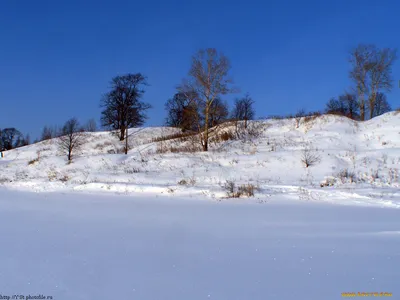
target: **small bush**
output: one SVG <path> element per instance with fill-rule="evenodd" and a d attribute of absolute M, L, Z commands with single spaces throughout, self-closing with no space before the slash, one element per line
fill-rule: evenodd
<path fill-rule="evenodd" d="M 307 114 L 304 118 L 304 123 L 306 123 L 312 121 L 316 119 L 322 115 L 321 112 L 315 111 L 317 112 L 311 112 Z"/>
<path fill-rule="evenodd" d="M 348 170 L 349 169 L 345 169 L 343 170 L 342 170 L 338 173 L 335 176 L 335 177 L 340 178 L 342 182 L 346 182 L 346 181 L 350 180 L 350 182 L 354 182 L 356 181 L 356 177 L 355 173 Z"/>
<path fill-rule="evenodd" d="M 133 167 L 131 168 L 125 168 L 124 171 L 126 174 L 132 174 L 139 173 L 142 171 L 138 168 Z"/>
<path fill-rule="evenodd" d="M 164 136 L 153 138 L 152 137 L 151 142 L 159 142 L 171 140 L 178 139 L 180 139 L 187 140 L 185 139 L 191 136 L 196 135 L 198 134 L 195 132 L 183 132 L 181 133 L 176 133 Z"/>
<path fill-rule="evenodd" d="M 252 197 L 254 196 L 254 191 L 255 193 L 256 187 L 252 184 L 243 184 L 236 188 L 236 186 L 235 182 L 231 180 L 227 180 L 224 186 L 224 189 L 225 187 L 227 193 L 227 197 L 232 198 L 239 198 L 243 196 Z"/>
<path fill-rule="evenodd" d="M 191 186 L 195 185 L 196 181 L 196 180 L 193 176 L 192 178 L 186 179 L 182 179 L 177 183 L 180 185 L 191 185 Z"/>
<path fill-rule="evenodd" d="M 28 163 L 28 165 L 32 165 L 39 161 L 39 158 L 37 158 L 30 160 Z"/>
<path fill-rule="evenodd" d="M 307 146 L 303 149 L 301 157 L 301 161 L 305 166 L 307 168 L 313 166 L 321 161 L 321 158 L 317 152 L 317 150 L 313 149 L 310 147 Z"/>
<path fill-rule="evenodd" d="M 234 140 L 235 138 L 234 134 L 231 132 L 224 132 L 221 134 L 216 136 L 222 141 Z"/>
<path fill-rule="evenodd" d="M 248 197 L 253 197 L 254 195 L 255 189 L 256 189 L 254 185 L 252 184 L 246 184 L 239 186 L 238 191 L 241 195 L 244 195 Z"/>
<path fill-rule="evenodd" d="M 66 182 L 69 180 L 69 176 L 68 175 L 64 175 L 58 179 L 60 180 L 60 181 L 65 183 Z"/>

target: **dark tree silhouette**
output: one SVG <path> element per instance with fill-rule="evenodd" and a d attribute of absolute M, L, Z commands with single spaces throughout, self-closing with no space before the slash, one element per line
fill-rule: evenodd
<path fill-rule="evenodd" d="M 216 98 L 212 103 L 210 106 L 209 113 L 209 122 L 208 127 L 212 127 L 217 126 L 221 124 L 227 120 L 229 116 L 229 110 L 228 105 L 227 103 L 222 101 L 220 98 Z"/>
<path fill-rule="evenodd" d="M 21 142 L 22 137 L 23 137 L 20 131 L 19 131 L 15 128 L 6 128 L 2 130 L 0 130 L 0 141 L 1 139 L 0 145 L 2 149 L 6 150 L 10 150 L 19 147 Z"/>
<path fill-rule="evenodd" d="M 339 115 L 344 116 L 345 116 L 354 120 L 358 120 L 359 118 L 359 103 L 357 100 L 357 96 L 353 94 L 349 93 L 345 93 L 345 94 L 339 96 L 338 100 L 334 98 L 330 99 L 326 105 L 326 113 Z"/>
<path fill-rule="evenodd" d="M 65 123 L 61 130 L 60 135 L 56 140 L 59 147 L 62 152 L 67 154 L 68 161 L 72 160 L 73 153 L 80 150 L 82 146 L 86 140 L 86 136 L 84 132 L 82 132 L 81 128 L 77 119 L 76 118 L 72 118 Z"/>
<path fill-rule="evenodd" d="M 233 110 L 231 114 L 232 119 L 239 121 L 244 120 L 245 122 L 245 130 L 247 127 L 247 121 L 253 119 L 255 115 L 254 107 L 253 106 L 254 102 L 251 97 L 247 94 L 246 93 L 245 97 L 238 99 L 235 100 L 235 104 Z"/>
<path fill-rule="evenodd" d="M 194 97 L 188 97 L 183 93 L 176 93 L 173 98 L 168 100 L 165 105 L 165 108 L 167 111 L 166 125 L 180 128 L 184 132 L 188 130 L 197 130 L 195 120 L 199 119 L 199 112 L 195 102 L 191 100 Z"/>
<path fill-rule="evenodd" d="M 135 74 L 129 74 L 122 76 L 117 76 L 112 79 L 111 84 L 111 91 L 104 96 L 101 101 L 101 107 L 103 107 L 101 122 L 102 126 L 118 131 L 118 136 L 121 141 L 125 140 L 126 144 L 125 149 L 125 154 L 127 154 L 128 148 L 128 127 L 135 127 L 143 125 L 147 118 L 145 111 L 151 107 L 150 105 L 141 101 L 144 93 L 142 87 L 147 85 L 146 77 L 139 73 Z"/>
<path fill-rule="evenodd" d="M 392 110 L 390 105 L 387 100 L 386 95 L 382 93 L 377 93 L 374 103 L 373 117 L 375 117 L 383 114 Z"/>

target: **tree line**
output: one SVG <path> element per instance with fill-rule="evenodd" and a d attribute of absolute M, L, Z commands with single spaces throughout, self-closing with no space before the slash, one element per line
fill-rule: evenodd
<path fill-rule="evenodd" d="M 167 114 L 165 125 L 179 128 L 184 132 L 192 132 L 198 134 L 200 143 L 203 150 L 208 152 L 210 129 L 227 121 L 243 121 L 245 131 L 249 120 L 254 119 L 255 115 L 254 101 L 248 93 L 236 99 L 231 110 L 223 97 L 228 94 L 236 93 L 240 90 L 233 86 L 233 81 L 230 75 L 231 65 L 229 59 L 222 53 L 212 48 L 207 48 L 199 51 L 193 55 L 191 65 L 187 75 L 176 87 L 176 93 L 164 103 Z M 393 88 L 392 67 L 396 58 L 396 50 L 385 48 L 381 49 L 373 45 L 359 45 L 350 52 L 349 62 L 351 67 L 349 74 L 353 86 L 341 95 L 328 101 L 324 113 L 346 116 L 352 119 L 364 121 L 368 118 L 372 118 L 391 110 L 385 94 Z M 128 153 L 129 148 L 128 139 L 132 136 L 128 133 L 130 128 L 142 126 L 148 118 L 146 111 L 152 107 L 149 103 L 143 101 L 145 89 L 148 85 L 147 77 L 140 73 L 131 73 L 112 78 L 110 90 L 102 96 L 100 102 L 101 112 L 100 123 L 101 127 L 111 130 L 112 134 L 125 144 L 124 153 Z M 68 160 L 72 160 L 72 152 L 80 147 L 84 142 L 85 132 L 97 131 L 96 121 L 92 118 L 82 127 L 76 118 L 71 118 L 62 127 L 52 126 L 44 126 L 41 137 L 34 142 L 57 138 L 60 148 L 67 152 Z M 24 137 L 16 128 L 6 128 L 0 131 L 0 149 L 8 150 L 30 144 L 29 136 Z M 297 117 L 306 114 L 298 111 Z"/>

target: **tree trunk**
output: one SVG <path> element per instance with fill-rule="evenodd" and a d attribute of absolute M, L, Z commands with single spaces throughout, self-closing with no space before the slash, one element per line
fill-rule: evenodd
<path fill-rule="evenodd" d="M 361 95 L 360 98 L 360 104 L 359 102 L 360 110 L 360 120 L 363 121 L 365 120 L 365 106 L 364 95 Z"/>
<path fill-rule="evenodd" d="M 121 126 L 120 133 L 120 141 L 123 141 L 125 138 L 125 130 L 126 130 L 125 126 Z"/>
<path fill-rule="evenodd" d="M 125 143 L 125 153 L 127 156 L 128 152 L 128 128 L 126 128 L 126 132 Z"/>
<path fill-rule="evenodd" d="M 247 118 L 245 118 L 245 129 L 247 129 Z"/>
<path fill-rule="evenodd" d="M 205 117 L 205 121 L 204 136 L 203 147 L 203 151 L 206 152 L 208 151 L 208 134 L 209 126 L 208 128 L 209 116 L 209 108 L 210 104 L 208 103 L 206 104 Z"/>
<path fill-rule="evenodd" d="M 376 93 L 374 92 L 372 92 L 372 94 L 369 99 L 369 105 L 370 115 L 370 119 L 372 119 L 374 115 L 375 109 Z"/>

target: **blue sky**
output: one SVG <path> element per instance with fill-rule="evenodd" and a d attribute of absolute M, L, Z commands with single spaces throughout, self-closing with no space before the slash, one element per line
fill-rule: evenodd
<path fill-rule="evenodd" d="M 300 1 L 225 1 L 215 0 L 193 1 L 121 1 L 86 1 L 2 0 L 0 6 L 0 128 L 15 127 L 35 138 L 39 135 L 44 125 L 62 124 L 69 118 L 75 116 L 83 123 L 90 118 L 100 119 L 99 100 L 108 89 L 110 79 L 116 75 L 140 72 L 146 75 L 150 84 L 145 95 L 145 101 L 153 105 L 147 125 L 162 125 L 166 114 L 163 103 L 175 93 L 175 87 L 188 72 L 191 56 L 200 48 L 215 47 L 231 59 L 232 75 L 242 93 L 227 97 L 228 102 L 248 91 L 256 102 L 257 117 L 295 112 L 300 108 L 311 110 L 323 109 L 326 102 L 349 87 L 347 52 L 359 43 L 373 43 L 380 47 L 399 48 L 400 2 L 359 0 L 335 1 L 308 0 Z M 392 70 L 396 83 L 388 98 L 393 107 L 400 107 L 399 99 L 400 59 Z"/>

